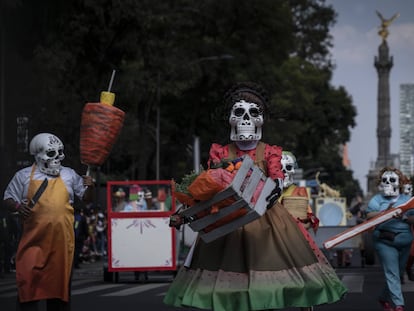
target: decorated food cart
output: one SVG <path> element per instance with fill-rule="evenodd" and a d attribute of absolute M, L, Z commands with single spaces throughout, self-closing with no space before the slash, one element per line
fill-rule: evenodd
<path fill-rule="evenodd" d="M 165 271 L 177 269 L 176 256 L 176 229 L 169 227 L 169 217 L 175 210 L 175 201 L 171 181 L 160 180 L 156 181 L 107 181 L 108 252 L 108 272 L 137 271 Z"/>

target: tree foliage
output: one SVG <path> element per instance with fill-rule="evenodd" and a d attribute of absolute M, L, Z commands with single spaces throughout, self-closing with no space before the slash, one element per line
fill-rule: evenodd
<path fill-rule="evenodd" d="M 221 102 L 222 94 L 235 81 L 250 80 L 263 84 L 272 95 L 271 112 L 264 128 L 265 141 L 280 145 L 296 154 L 304 170 L 322 166 L 327 173 L 326 181 L 350 193 L 359 187 L 351 172 L 343 167 L 339 154 L 340 146 L 348 141 L 356 113 L 346 89 L 331 86 L 332 65 L 329 52 L 331 41 L 329 30 L 335 21 L 336 13 L 322 0 L 268 0 L 252 1 L 246 0 L 196 1 L 186 0 L 142 1 L 128 0 L 119 1 L 109 0 L 45 0 L 39 3 L 25 0 L 17 10 L 26 16 L 33 10 L 41 20 L 31 16 L 35 33 L 32 44 L 41 87 L 37 105 L 49 114 L 48 130 L 59 134 L 72 155 L 76 155 L 78 148 L 80 116 L 85 103 L 99 101 L 99 91 L 106 90 L 112 70 L 117 71 L 112 91 L 116 93 L 116 106 L 124 110 L 127 116 L 121 135 L 108 160 L 102 168 L 108 178 L 125 179 L 154 179 L 156 168 L 157 110 L 160 114 L 160 179 L 179 178 L 192 169 L 192 143 L 194 135 L 201 138 L 201 160 L 205 163 L 211 141 L 227 143 L 229 130 Z M 44 125 L 40 121 L 34 124 L 34 130 L 41 129 Z M 80 158 L 72 157 L 73 164 Z"/>

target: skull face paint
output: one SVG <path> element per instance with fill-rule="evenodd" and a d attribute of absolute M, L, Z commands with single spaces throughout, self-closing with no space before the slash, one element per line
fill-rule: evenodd
<path fill-rule="evenodd" d="M 403 193 L 407 195 L 412 196 L 413 188 L 413 187 L 411 183 L 406 183 L 408 184 L 404 184 L 403 187 Z"/>
<path fill-rule="evenodd" d="M 283 184 L 284 188 L 286 188 L 293 184 L 294 179 L 293 181 L 295 170 L 297 166 L 296 160 L 292 154 L 283 152 L 281 161 L 282 167 L 282 171 L 284 174 L 284 179 Z"/>
<path fill-rule="evenodd" d="M 46 174 L 50 175 L 55 176 L 59 175 L 61 168 L 61 162 L 65 157 L 63 152 L 64 148 L 63 144 L 60 139 L 56 136 L 52 134 L 46 133 L 42 133 L 35 136 L 30 143 L 30 152 L 35 158 L 36 163 L 40 171 Z"/>
<path fill-rule="evenodd" d="M 259 105 L 254 103 L 250 103 L 243 100 L 240 100 L 233 105 L 229 119 L 229 122 L 231 126 L 231 130 L 230 139 L 233 141 L 256 141 L 261 139 L 262 135 L 262 127 L 264 120 L 263 116 L 263 112 Z"/>
<path fill-rule="evenodd" d="M 381 182 L 379 186 L 379 190 L 382 191 L 382 192 L 384 196 L 397 196 L 400 194 L 399 185 L 399 178 L 398 174 L 392 171 L 386 171 L 382 174 L 381 178 Z"/>

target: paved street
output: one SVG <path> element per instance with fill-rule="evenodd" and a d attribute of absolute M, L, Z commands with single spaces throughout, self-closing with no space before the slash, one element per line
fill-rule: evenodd
<path fill-rule="evenodd" d="M 153 311 L 196 310 L 189 308 L 185 309 L 171 308 L 163 305 L 162 300 L 173 277 L 172 273 L 150 272 L 147 280 L 141 272 L 137 281 L 133 272 L 120 272 L 118 282 L 105 282 L 103 278 L 103 262 L 97 262 L 89 265 L 83 264 L 81 269 L 74 270 L 72 286 L 72 311 L 100 311 L 113 310 L 126 311 L 149 310 Z M 333 305 L 319 306 L 314 311 L 350 311 L 382 311 L 375 298 L 379 292 L 382 282 L 382 275 L 379 267 L 375 265 L 364 267 L 337 268 L 337 273 L 349 290 L 347 297 L 342 301 Z M 16 292 L 13 273 L 0 280 L 0 309 L 6 311 L 14 311 Z M 414 283 L 407 280 L 403 287 L 404 294 L 406 299 L 406 310 L 414 310 Z M 290 308 L 285 310 L 291 311 L 299 309 Z"/>

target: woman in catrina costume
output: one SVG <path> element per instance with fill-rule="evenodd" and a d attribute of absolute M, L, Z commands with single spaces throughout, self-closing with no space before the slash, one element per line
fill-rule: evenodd
<path fill-rule="evenodd" d="M 208 244 L 201 239 L 197 239 L 191 259 L 179 270 L 164 299 L 165 304 L 177 307 L 190 307 L 218 311 L 238 311 L 280 309 L 291 307 L 298 307 L 304 311 L 312 310 L 312 306 L 337 302 L 348 292 L 326 259 L 313 243 L 309 243 L 295 220 L 278 201 L 282 191 L 284 174 L 281 169 L 282 148 L 261 142 L 262 131 L 265 109 L 268 103 L 268 97 L 262 86 L 249 82 L 235 84 L 224 96 L 224 103 L 230 112 L 229 121 L 231 128 L 230 145 L 211 144 L 208 163 L 210 168 L 224 159 L 235 159 L 247 154 L 267 175 L 275 181 L 276 187 L 268 199 L 268 210 L 263 216 Z"/>

